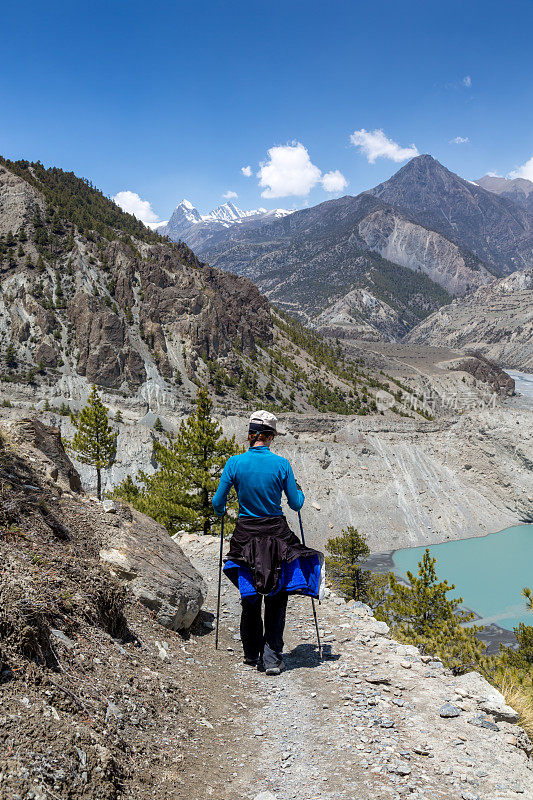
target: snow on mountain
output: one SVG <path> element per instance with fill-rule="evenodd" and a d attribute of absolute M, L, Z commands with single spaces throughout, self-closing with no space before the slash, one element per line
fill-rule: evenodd
<path fill-rule="evenodd" d="M 162 226 L 158 225 L 159 232 L 176 240 L 180 238 L 187 240 L 187 235 L 199 225 L 208 234 L 246 222 L 262 224 L 285 216 L 293 212 L 285 209 L 274 209 L 269 211 L 262 207 L 254 210 L 244 211 L 231 202 L 226 202 L 206 214 L 201 214 L 195 206 L 188 200 L 184 198 L 175 208 L 169 221 Z"/>
<path fill-rule="evenodd" d="M 231 202 L 227 202 L 219 206 L 210 212 L 202 215 L 190 201 L 184 199 L 177 205 L 173 215 L 177 214 L 180 218 L 185 219 L 192 224 L 196 224 L 202 222 L 218 222 L 231 225 L 243 219 L 255 217 L 267 216 L 275 218 L 284 216 L 293 212 L 283 209 L 276 209 L 269 211 L 262 207 L 254 210 L 244 211 Z"/>

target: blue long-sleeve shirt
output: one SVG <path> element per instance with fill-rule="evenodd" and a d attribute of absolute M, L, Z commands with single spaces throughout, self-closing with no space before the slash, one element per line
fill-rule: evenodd
<path fill-rule="evenodd" d="M 272 452 L 265 445 L 252 447 L 244 453 L 230 457 L 225 465 L 218 488 L 212 500 L 213 509 L 221 517 L 224 513 L 228 494 L 233 484 L 237 493 L 239 504 L 239 516 L 254 517 L 264 517 L 279 516 L 283 514 L 281 507 L 281 496 L 284 491 L 290 508 L 296 511 L 300 510 L 305 499 L 302 491 L 297 487 L 292 468 L 288 460 Z"/>

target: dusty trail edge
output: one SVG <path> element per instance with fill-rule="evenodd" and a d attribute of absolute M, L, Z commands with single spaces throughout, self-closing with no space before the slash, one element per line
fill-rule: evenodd
<path fill-rule="evenodd" d="M 237 591 L 223 578 L 219 651 L 214 651 L 214 632 L 209 631 L 215 608 L 219 540 L 215 537 L 187 537 L 180 545 L 208 582 L 209 593 L 204 613 L 204 635 L 193 635 L 181 646 L 197 675 L 196 692 L 206 697 L 206 716 L 196 721 L 205 734 L 190 741 L 179 798 L 238 800 L 270 792 L 278 800 L 356 800 L 411 797 L 432 800 L 507 800 L 513 798 L 533 798 L 533 773 L 526 735 L 513 723 L 513 710 L 504 704 L 502 696 L 475 673 L 455 678 L 436 660 L 421 655 L 416 648 L 392 641 L 386 626 L 357 604 L 346 604 L 333 594 L 317 609 L 326 652 L 323 661 L 319 662 L 309 598 L 290 598 L 286 634 L 286 671 L 278 678 L 271 678 L 243 665 L 239 635 L 239 600 Z"/>

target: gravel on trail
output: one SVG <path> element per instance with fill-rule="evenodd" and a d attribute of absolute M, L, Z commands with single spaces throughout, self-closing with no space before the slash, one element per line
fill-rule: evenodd
<path fill-rule="evenodd" d="M 211 698 L 224 697 L 227 717 L 221 712 L 211 722 L 220 781 L 206 783 L 193 797 L 220 800 L 357 800 L 413 798 L 429 800 L 533 798 L 533 774 L 526 736 L 514 725 L 478 713 L 485 698 L 459 688 L 459 680 L 446 671 L 440 661 L 421 655 L 417 649 L 391 640 L 386 624 L 377 621 L 363 604 L 346 603 L 332 593 L 318 608 L 325 657 L 319 661 L 309 598 L 291 597 L 287 616 L 285 671 L 275 679 L 244 665 L 238 632 L 240 603 L 237 591 L 223 576 L 219 651 L 215 653 L 211 636 L 202 637 L 202 652 L 194 656 L 210 676 Z M 180 544 L 196 568 L 205 576 L 209 587 L 206 611 L 215 614 L 218 540 L 214 537 L 184 537 Z M 494 690 L 480 678 L 477 683 L 489 692 Z M 481 716 L 488 721 L 486 728 L 475 721 Z"/>

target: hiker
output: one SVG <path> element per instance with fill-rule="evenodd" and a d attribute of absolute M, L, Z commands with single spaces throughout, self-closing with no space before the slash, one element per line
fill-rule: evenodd
<path fill-rule="evenodd" d="M 228 459 L 212 502 L 215 512 L 220 516 L 224 516 L 227 497 L 232 485 L 236 491 L 239 503 L 239 515 L 225 561 L 224 572 L 240 591 L 242 608 L 240 631 L 244 654 L 244 663 L 265 671 L 269 675 L 279 675 L 282 668 L 283 637 L 288 595 L 297 593 L 318 597 L 323 581 L 323 554 L 304 546 L 290 529 L 281 509 L 281 498 L 284 491 L 291 510 L 300 511 L 305 499 L 288 460 L 271 452 L 270 447 L 277 433 L 277 418 L 268 411 L 258 410 L 250 416 L 248 434 L 248 451 Z M 263 596 L 265 604 L 263 628 L 262 603 Z"/>

